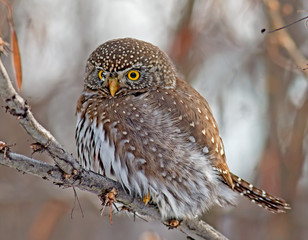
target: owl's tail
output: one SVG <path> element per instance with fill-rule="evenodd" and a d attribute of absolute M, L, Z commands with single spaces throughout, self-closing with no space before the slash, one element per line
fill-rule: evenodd
<path fill-rule="evenodd" d="M 271 195 L 266 192 L 265 191 L 255 187 L 251 184 L 235 175 L 231 172 L 231 176 L 234 183 L 234 190 L 237 191 L 241 195 L 246 197 L 251 201 L 268 210 L 274 213 L 282 213 L 287 211 L 285 210 L 291 209 L 289 204 L 284 200 L 277 197 Z"/>

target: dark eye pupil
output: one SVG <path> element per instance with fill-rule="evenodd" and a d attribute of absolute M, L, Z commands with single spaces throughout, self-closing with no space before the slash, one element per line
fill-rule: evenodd
<path fill-rule="evenodd" d="M 136 79 L 137 75 L 135 72 L 131 72 L 133 73 L 130 73 L 130 77 L 134 79 L 135 77 Z"/>

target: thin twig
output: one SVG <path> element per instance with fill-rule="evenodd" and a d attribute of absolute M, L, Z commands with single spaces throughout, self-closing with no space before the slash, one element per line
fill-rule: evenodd
<path fill-rule="evenodd" d="M 84 218 L 84 213 L 80 202 L 79 199 L 77 192 L 74 186 L 72 186 L 74 194 L 74 203 L 73 207 L 71 211 L 71 219 L 73 219 L 73 215 L 75 208 L 77 202 L 79 208 L 81 212 L 82 218 Z"/>
<path fill-rule="evenodd" d="M 305 71 L 304 67 L 307 65 L 308 61 L 304 56 L 299 50 L 294 41 L 290 35 L 286 30 L 281 30 L 283 31 L 278 31 L 269 36 L 273 37 L 277 35 L 277 42 L 278 40 L 280 46 L 286 50 L 289 55 L 307 79 L 308 81 L 308 71 Z M 285 26 L 285 23 L 281 17 L 279 3 L 276 3 L 279 5 L 272 6 L 272 1 L 266 0 L 264 0 L 264 2 L 270 14 L 269 13 L 270 18 L 273 28 L 280 28 L 281 26 Z"/>

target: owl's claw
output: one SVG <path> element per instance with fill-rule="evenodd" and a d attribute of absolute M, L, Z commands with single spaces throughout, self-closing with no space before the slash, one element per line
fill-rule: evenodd
<path fill-rule="evenodd" d="M 181 221 L 180 220 L 172 219 L 165 223 L 165 225 L 169 227 L 167 228 L 170 229 L 179 228 L 181 231 L 180 223 L 181 225 Z"/>
<path fill-rule="evenodd" d="M 143 201 L 145 204 L 146 206 L 148 204 L 151 198 L 151 197 L 150 193 L 148 193 L 143 197 Z"/>
<path fill-rule="evenodd" d="M 101 215 L 102 215 L 106 206 L 110 206 L 110 222 L 112 225 L 112 205 L 117 202 L 116 200 L 117 190 L 114 188 L 104 196 L 105 202 L 104 200 L 104 205 L 101 211 Z"/>
<path fill-rule="evenodd" d="M 14 145 L 7 145 L 5 142 L 1 141 L 0 142 L 0 152 L 3 152 L 4 159 L 6 159 L 7 155 L 7 154 L 10 150 L 10 147 Z"/>

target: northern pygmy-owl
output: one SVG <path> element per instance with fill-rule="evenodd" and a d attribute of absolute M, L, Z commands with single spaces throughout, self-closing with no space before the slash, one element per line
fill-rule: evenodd
<path fill-rule="evenodd" d="M 263 207 L 273 212 L 282 212 L 290 206 L 283 200 L 268 194 L 230 172 L 226 162 L 226 157 L 223 143 L 220 137 L 218 128 L 208 103 L 196 90 L 179 77 L 173 65 L 167 55 L 157 47 L 147 42 L 129 38 L 110 40 L 99 46 L 90 56 L 87 62 L 84 86 L 84 90 L 77 104 L 77 114 L 76 139 L 79 160 L 83 167 L 120 182 L 129 193 L 142 198 L 150 195 L 153 201 L 159 208 L 163 219 L 192 217 L 199 215 L 214 204 L 223 206 L 234 203 L 234 192 L 238 192 Z"/>

